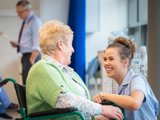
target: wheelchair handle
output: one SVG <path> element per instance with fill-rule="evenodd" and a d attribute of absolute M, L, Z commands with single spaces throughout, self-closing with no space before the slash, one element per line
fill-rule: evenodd
<path fill-rule="evenodd" d="M 16 84 L 16 80 L 12 78 L 8 78 L 4 79 L 4 80 L 0 82 L 0 87 L 1 87 L 8 83 L 9 82 L 13 82 L 11 83 Z"/>

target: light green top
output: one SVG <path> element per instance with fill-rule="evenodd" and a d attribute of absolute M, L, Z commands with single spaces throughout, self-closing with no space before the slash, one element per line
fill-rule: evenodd
<path fill-rule="evenodd" d="M 60 93 L 67 92 L 71 92 L 77 95 L 81 96 L 81 94 L 80 93 L 74 85 L 72 80 L 69 79 L 64 72 L 56 63 L 42 59 L 34 65 L 32 67 L 29 72 L 27 79 L 26 87 L 26 91 L 27 105 L 29 115 L 31 113 L 42 111 L 50 110 L 56 106 L 56 100 Z M 83 87 L 86 93 L 88 99 L 90 99 L 89 91 L 88 90 L 80 77 L 74 72 L 73 71 L 72 78 Z"/>

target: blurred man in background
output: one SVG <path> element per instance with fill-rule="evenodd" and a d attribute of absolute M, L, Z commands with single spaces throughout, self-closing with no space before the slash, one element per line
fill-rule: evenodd
<path fill-rule="evenodd" d="M 19 38 L 17 43 L 12 41 L 10 42 L 12 46 L 12 47 L 17 48 L 17 52 L 20 52 L 22 55 L 21 61 L 22 65 L 22 78 L 24 86 L 26 84 L 26 80 L 28 73 L 28 72 L 30 68 L 34 63 L 40 59 L 40 50 L 38 40 L 38 31 L 40 27 L 42 24 L 42 22 L 39 17 L 38 17 L 32 12 L 32 8 L 30 3 L 26 0 L 21 0 L 17 2 L 16 7 L 16 11 L 19 17 L 23 20 L 21 28 L 19 34 Z"/>

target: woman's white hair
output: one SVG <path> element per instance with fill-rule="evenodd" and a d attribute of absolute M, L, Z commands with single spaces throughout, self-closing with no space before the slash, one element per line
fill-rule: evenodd
<path fill-rule="evenodd" d="M 59 21 L 55 20 L 50 20 L 52 21 L 49 21 L 45 23 L 44 24 L 40 29 L 39 32 L 39 40 L 40 46 L 42 53 L 46 54 L 52 50 L 56 49 L 57 44 L 58 40 L 64 41 L 68 41 L 71 35 L 72 37 L 73 33 L 73 32 L 68 25 L 66 25 Z"/>

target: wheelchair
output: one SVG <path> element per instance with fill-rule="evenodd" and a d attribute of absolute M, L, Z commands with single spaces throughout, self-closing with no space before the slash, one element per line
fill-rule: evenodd
<path fill-rule="evenodd" d="M 21 118 L 16 119 L 19 120 L 38 120 L 53 119 L 60 118 L 58 119 L 68 116 L 73 116 L 73 115 L 78 117 L 79 119 L 80 120 L 85 120 L 85 118 L 83 114 L 75 108 L 57 108 L 47 111 L 39 112 L 28 114 L 27 113 L 26 99 L 25 86 L 23 85 L 18 84 L 15 79 L 11 78 L 7 78 L 5 79 L 1 82 L 0 83 L 0 87 L 3 86 L 9 82 L 11 82 L 15 85 L 14 86 L 16 93 L 18 101 L 20 108 L 20 112 L 19 110 L 21 117 Z"/>
<path fill-rule="evenodd" d="M 83 114 L 75 108 L 72 107 L 68 108 L 55 108 L 55 109 L 53 108 L 52 110 L 39 112 L 28 114 L 27 113 L 26 96 L 25 86 L 23 85 L 18 84 L 15 79 L 11 78 L 7 78 L 5 79 L 1 82 L 0 83 L 0 87 L 3 86 L 9 82 L 11 82 L 15 85 L 14 86 L 16 93 L 18 101 L 20 107 L 20 111 L 19 111 L 21 116 L 22 117 L 15 120 L 38 120 L 53 119 L 60 118 L 58 119 L 68 116 L 73 116 L 73 115 L 78 117 L 79 119 L 80 120 L 85 120 L 85 118 Z M 118 106 L 112 102 L 108 101 L 104 101 L 100 104 L 105 105 L 112 105 L 120 108 L 123 114 L 124 118 L 123 120 L 126 120 L 125 111 L 124 109 Z"/>

